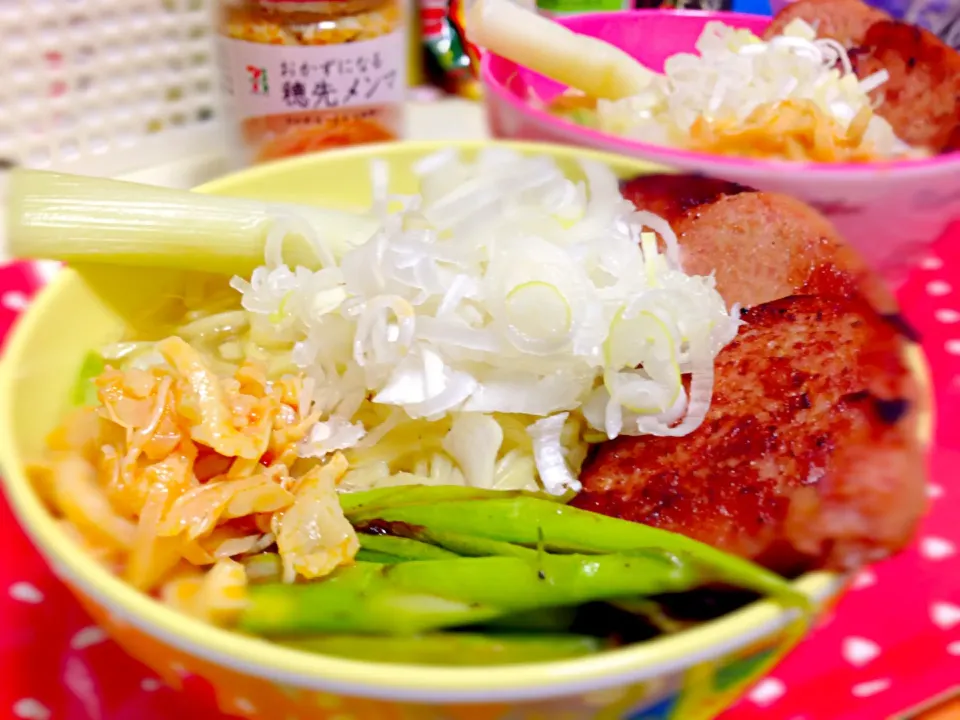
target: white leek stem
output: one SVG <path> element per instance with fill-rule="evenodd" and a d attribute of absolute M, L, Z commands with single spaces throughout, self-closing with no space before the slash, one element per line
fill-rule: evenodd
<path fill-rule="evenodd" d="M 623 51 L 599 39 L 577 34 L 560 25 L 518 5 L 511 0 L 475 0 L 467 11 L 466 22 L 469 40 L 487 50 L 595 98 L 618 99 L 638 94 L 649 86 L 655 74 Z"/>
<path fill-rule="evenodd" d="M 15 259 L 44 259 L 75 263 L 87 262 L 209 271 L 226 274 L 247 273 L 263 263 L 267 233 L 280 217 L 298 216 L 306 220 L 332 256 L 339 259 L 347 250 L 367 240 L 380 225 L 373 217 L 317 207 L 279 204 L 197 193 L 107 179 L 18 169 L 12 171 L 8 180 L 6 254 Z M 300 235 L 290 232 L 283 246 L 286 263 L 317 268 L 322 264 L 315 249 Z"/>

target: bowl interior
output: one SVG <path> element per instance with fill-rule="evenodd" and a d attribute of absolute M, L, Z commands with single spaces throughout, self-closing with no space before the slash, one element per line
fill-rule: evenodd
<path fill-rule="evenodd" d="M 550 101 L 564 90 L 564 86 L 514 62 L 491 53 L 485 53 L 481 65 L 481 75 L 488 92 L 487 104 L 504 104 L 547 132 L 550 138 L 632 156 L 689 170 L 697 170 L 760 187 L 773 183 L 788 170 L 791 177 L 785 183 L 802 189 L 827 179 L 837 183 L 852 180 L 871 183 L 889 178 L 889 171 L 896 168 L 899 178 L 946 181 L 955 176 L 960 162 L 960 153 L 948 153 L 928 158 L 888 161 L 881 167 L 876 163 L 815 163 L 724 156 L 659 145 L 612 135 L 581 126 L 551 114 L 539 106 Z M 642 10 L 583 14 L 560 18 L 556 21 L 577 33 L 604 40 L 656 71 L 662 71 L 666 58 L 677 53 L 695 52 L 696 41 L 707 23 L 715 21 L 760 35 L 770 22 L 770 17 L 733 12 Z M 764 189 L 781 190 L 779 186 Z"/>
<path fill-rule="evenodd" d="M 462 701 L 494 695 L 504 700 L 550 694 L 570 694 L 644 679 L 730 651 L 773 633 L 787 622 L 786 615 L 771 603 L 761 602 L 689 632 L 579 660 L 499 669 L 441 669 L 362 663 L 304 654 L 212 627 L 183 616 L 135 591 L 85 554 L 76 552 L 31 488 L 23 466 L 42 450 L 45 435 L 56 426 L 65 410 L 69 393 L 86 354 L 118 338 L 199 277 L 183 272 L 86 266 L 63 270 L 18 323 L 0 365 L 0 455 L 7 494 L 21 523 L 60 575 L 116 616 L 177 648 L 223 666 L 296 685 L 353 694 L 395 698 L 454 697 Z M 394 192 L 409 192 L 415 187 L 411 164 L 448 143 L 403 143 L 326 153 L 259 167 L 204 186 L 201 192 L 362 208 L 370 204 L 369 159 L 378 158 L 388 162 Z M 502 143 L 524 152 L 549 154 L 573 173 L 577 160 L 589 158 L 607 163 L 623 178 L 655 169 L 638 161 L 570 147 Z M 816 573 L 798 581 L 805 592 L 822 600 L 838 588 L 835 577 Z M 476 152 L 485 142 L 458 143 L 464 153 Z"/>

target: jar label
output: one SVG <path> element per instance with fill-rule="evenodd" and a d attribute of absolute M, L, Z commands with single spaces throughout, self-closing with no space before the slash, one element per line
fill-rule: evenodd
<path fill-rule="evenodd" d="M 403 33 L 398 31 L 373 39 L 335 45 L 276 45 L 255 43 L 231 38 L 220 38 L 222 84 L 233 114 L 240 122 L 244 142 L 255 150 L 255 159 L 264 160 L 330 147 L 395 139 L 400 134 L 402 119 L 401 105 L 406 95 L 406 45 Z"/>

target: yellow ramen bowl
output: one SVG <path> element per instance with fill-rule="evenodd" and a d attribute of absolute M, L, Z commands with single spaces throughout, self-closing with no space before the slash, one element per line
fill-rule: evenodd
<path fill-rule="evenodd" d="M 119 338 L 163 298 L 182 293 L 188 273 L 131 268 L 88 266 L 64 269 L 40 295 L 17 326 L 0 367 L 0 453 L 7 493 L 19 520 L 54 569 L 99 624 L 132 656 L 149 666 L 174 688 L 189 680 L 211 686 L 224 712 L 257 719 L 394 720 L 642 720 L 711 718 L 730 704 L 801 638 L 807 625 L 770 602 L 760 602 L 691 630 L 622 649 L 570 661 L 491 668 L 458 669 L 359 662 L 303 653 L 205 624 L 170 609 L 128 585 L 72 546 L 32 489 L 23 465 L 42 451 L 45 437 L 67 410 L 70 392 L 87 353 Z M 402 143 L 330 152 L 258 167 L 201 186 L 199 192 L 363 209 L 372 201 L 368 160 L 379 157 L 389 163 L 394 192 L 413 192 L 412 163 L 450 143 Z M 601 160 L 625 178 L 657 169 L 639 161 L 571 147 L 502 143 L 520 152 L 545 154 L 570 167 L 579 159 Z M 843 579 L 826 574 L 811 574 L 796 583 L 821 606 L 839 593 Z M 466 142 L 455 145 L 469 155 L 490 143 Z"/>

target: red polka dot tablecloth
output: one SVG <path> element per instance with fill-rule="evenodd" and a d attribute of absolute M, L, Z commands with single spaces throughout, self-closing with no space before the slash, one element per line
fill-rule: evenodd
<path fill-rule="evenodd" d="M 885 718 L 960 719 L 960 445 L 960 223 L 921 264 L 899 293 L 904 313 L 920 334 L 933 372 L 938 404 L 937 443 L 930 456 L 930 512 L 913 547 L 898 557 L 860 573 L 847 595 L 806 641 L 747 695 L 723 720 L 881 720 Z M 17 526 L 8 506 L 0 499 L 0 545 L 4 550 L 0 571 L 0 716 L 31 720 L 165 720 L 172 717 L 220 719 L 210 697 L 201 689 L 170 690 L 140 664 L 130 659 L 94 625 L 48 569 Z M 5 334 L 43 280 L 44 273 L 31 265 L 0 267 L 0 337 Z"/>

